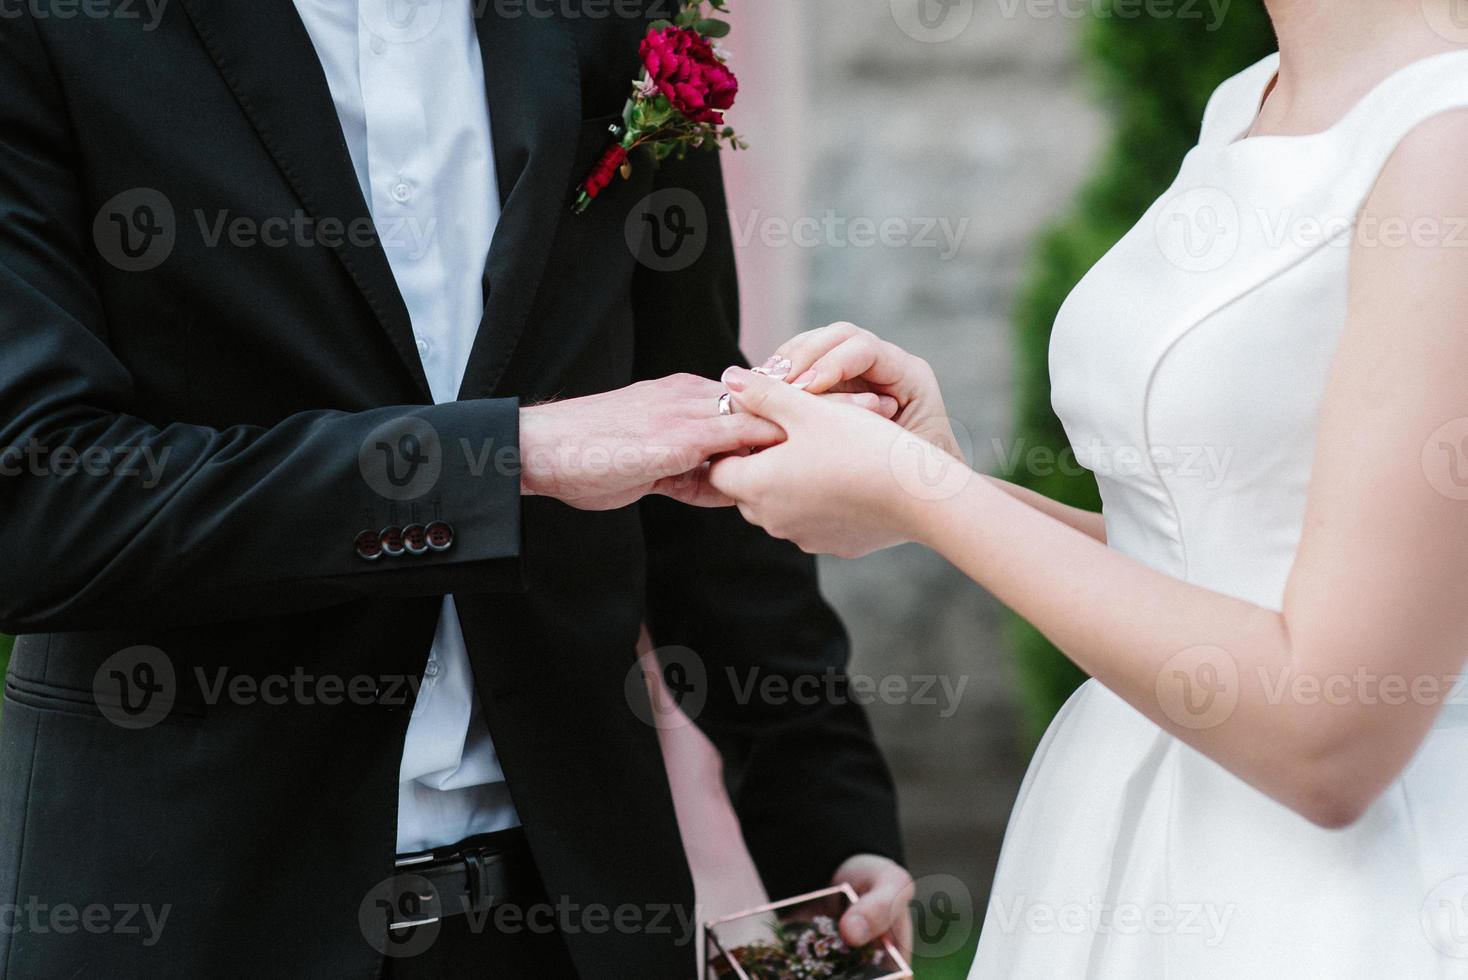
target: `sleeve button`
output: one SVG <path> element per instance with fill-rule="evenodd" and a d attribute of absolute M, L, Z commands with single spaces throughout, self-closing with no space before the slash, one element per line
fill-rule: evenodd
<path fill-rule="evenodd" d="M 355 550 L 359 557 L 367 561 L 375 561 L 382 557 L 383 549 L 380 537 L 378 533 L 370 530 L 366 530 L 358 534 L 355 540 Z"/>
<path fill-rule="evenodd" d="M 426 528 L 420 524 L 413 524 L 403 529 L 402 534 L 404 547 L 409 554 L 416 556 L 423 555 L 429 551 L 428 537 Z"/>
<path fill-rule="evenodd" d="M 392 526 L 382 530 L 379 537 L 382 551 L 390 557 L 398 557 L 404 554 L 406 549 L 403 538 L 403 528 Z"/>
<path fill-rule="evenodd" d="M 435 552 L 447 552 L 454 544 L 454 532 L 451 526 L 445 521 L 434 521 L 428 525 L 425 531 L 428 548 Z"/>

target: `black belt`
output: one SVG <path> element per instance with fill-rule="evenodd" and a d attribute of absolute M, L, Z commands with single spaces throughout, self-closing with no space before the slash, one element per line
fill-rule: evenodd
<path fill-rule="evenodd" d="M 543 890 L 521 831 L 519 829 L 471 838 L 450 847 L 397 857 L 391 897 L 392 929 L 404 929 L 428 924 L 451 916 L 490 909 L 511 902 L 529 902 L 541 897 Z"/>

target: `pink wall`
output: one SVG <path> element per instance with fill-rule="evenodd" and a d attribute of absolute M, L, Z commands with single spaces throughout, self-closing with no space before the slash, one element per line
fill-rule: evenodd
<path fill-rule="evenodd" d="M 806 57 L 802 53 L 801 4 L 792 0 L 734 0 L 732 11 L 733 34 L 725 42 L 741 85 L 739 100 L 728 118 L 750 145 L 750 150 L 724 154 L 736 243 L 745 235 L 749 242 L 738 246 L 743 309 L 743 348 L 757 362 L 793 334 L 814 325 L 802 322 L 806 272 L 803 248 L 761 245 L 758 223 L 771 217 L 789 222 L 801 215 L 806 167 L 806 143 L 804 122 Z"/>

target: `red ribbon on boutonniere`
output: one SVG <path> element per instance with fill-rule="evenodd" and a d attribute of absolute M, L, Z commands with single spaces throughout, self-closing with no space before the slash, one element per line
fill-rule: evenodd
<path fill-rule="evenodd" d="M 620 172 L 624 179 L 631 176 L 631 151 L 646 146 L 659 161 L 675 155 L 681 159 L 689 149 L 717 148 L 724 144 L 737 151 L 747 146 L 724 121 L 724 113 L 734 105 L 740 84 L 715 41 L 731 32 L 728 22 L 704 16 L 705 1 L 715 11 L 727 13 L 726 0 L 680 0 L 681 8 L 675 19 L 653 22 L 641 46 L 643 70 L 624 109 L 622 126 L 612 128 L 619 141 L 607 150 L 580 186 L 573 210 L 582 214 Z"/>

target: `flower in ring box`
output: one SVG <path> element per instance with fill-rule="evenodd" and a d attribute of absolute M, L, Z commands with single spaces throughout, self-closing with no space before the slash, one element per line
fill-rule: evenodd
<path fill-rule="evenodd" d="M 726 145 L 738 151 L 746 145 L 724 121 L 724 113 L 733 106 L 739 91 L 739 81 L 727 63 L 725 53 L 711 42 L 730 33 L 728 22 L 704 16 L 705 5 L 726 13 L 726 0 L 681 0 L 676 18 L 652 23 L 640 46 L 642 71 L 634 83 L 620 122 L 611 128 L 617 142 L 604 153 L 579 188 L 573 210 L 582 214 L 610 185 L 617 174 L 631 177 L 634 151 L 645 147 L 656 161 L 685 156 L 688 151 Z"/>
<path fill-rule="evenodd" d="M 668 27 L 649 34 L 642 43 L 641 51 L 648 78 L 679 112 L 694 123 L 722 124 L 724 112 L 733 106 L 739 90 L 738 78 L 720 59 L 709 41 L 690 28 Z"/>

